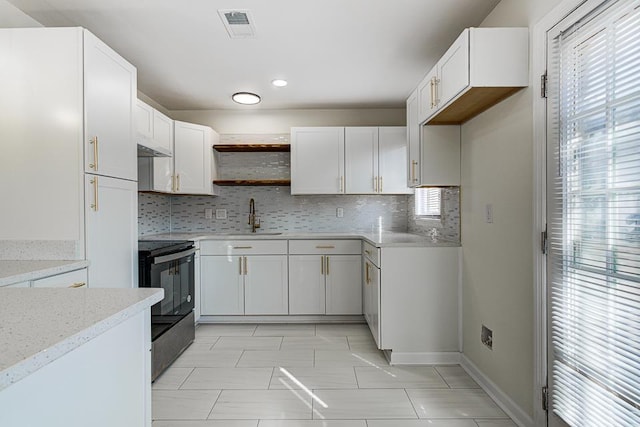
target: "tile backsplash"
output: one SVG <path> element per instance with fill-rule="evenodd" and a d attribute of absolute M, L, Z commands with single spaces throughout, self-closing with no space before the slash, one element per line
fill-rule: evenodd
<path fill-rule="evenodd" d="M 399 195 L 376 196 L 372 195 L 323 195 L 291 196 L 289 187 L 222 187 L 220 196 L 174 196 L 144 193 L 139 194 L 139 236 L 159 233 L 174 232 L 250 232 L 248 223 L 249 199 L 255 198 L 257 216 L 261 219 L 261 231 L 299 232 L 397 231 L 439 236 L 446 239 L 460 241 L 459 192 L 457 188 L 444 189 L 444 216 L 441 224 L 416 220 L 413 216 L 413 196 Z M 227 219 L 215 219 L 215 209 L 226 209 Z M 213 209 L 213 219 L 205 219 L 205 209 Z M 336 218 L 336 210 L 343 207 L 344 217 Z"/>

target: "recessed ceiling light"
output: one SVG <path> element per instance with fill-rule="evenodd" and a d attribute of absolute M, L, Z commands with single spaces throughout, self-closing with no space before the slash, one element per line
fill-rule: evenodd
<path fill-rule="evenodd" d="M 277 87 L 283 87 L 287 86 L 288 82 L 286 80 L 280 79 L 276 79 L 272 81 L 272 84 Z"/>
<path fill-rule="evenodd" d="M 260 96 L 256 94 L 248 92 L 237 92 L 232 95 L 232 100 L 237 103 L 245 105 L 251 105 L 258 104 L 261 100 Z"/>

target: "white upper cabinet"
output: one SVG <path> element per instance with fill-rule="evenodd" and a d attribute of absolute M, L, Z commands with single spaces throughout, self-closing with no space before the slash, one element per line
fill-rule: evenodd
<path fill-rule="evenodd" d="M 174 149 L 174 169 L 175 181 L 174 188 L 176 193 L 187 194 L 200 194 L 209 195 L 213 194 L 212 173 L 213 152 L 212 147 L 214 143 L 214 132 L 210 127 L 175 121 L 174 130 L 175 134 Z"/>
<path fill-rule="evenodd" d="M 344 152 L 345 136 L 343 127 L 304 127 L 304 128 L 291 128 L 291 194 L 344 194 L 345 190 L 344 159 Z"/>
<path fill-rule="evenodd" d="M 419 122 L 433 124 L 461 124 L 528 85 L 528 28 L 470 28 L 466 28 L 418 86 Z"/>
<path fill-rule="evenodd" d="M 291 128 L 291 158 L 292 194 L 404 194 L 412 192 L 406 185 L 407 165 L 407 152 L 406 129 L 402 127 L 322 127 L 318 128 Z"/>
<path fill-rule="evenodd" d="M 407 136 L 406 127 L 380 127 L 378 140 L 379 142 L 378 157 L 378 185 L 377 189 L 379 194 L 406 194 L 413 192 L 407 185 L 406 179 L 407 173 Z"/>
<path fill-rule="evenodd" d="M 407 156 L 407 184 L 409 187 L 413 187 L 419 184 L 420 180 L 419 171 L 420 173 L 420 130 L 418 116 L 418 93 L 416 89 L 407 100 L 406 105 L 406 112 L 407 116 L 406 121 L 407 125 L 406 129 L 407 139 L 407 147 L 408 151 Z"/>
<path fill-rule="evenodd" d="M 153 139 L 159 148 L 167 151 L 170 156 L 173 150 L 174 142 L 174 121 L 170 118 L 159 111 L 154 109 L 153 112 Z"/>
<path fill-rule="evenodd" d="M 378 193 L 378 127 L 347 127 L 345 130 L 345 164 L 346 194 L 373 194 Z"/>
<path fill-rule="evenodd" d="M 135 125 L 136 131 L 135 138 L 138 145 L 138 156 L 163 156 L 168 157 L 172 155 L 174 135 L 173 126 L 173 120 L 139 99 L 137 101 L 135 112 Z"/>
<path fill-rule="evenodd" d="M 137 87 L 137 73 L 135 68 L 91 33 L 84 31 L 84 86 L 85 128 L 85 172 L 100 175 L 137 181 L 136 146 L 134 139 L 134 125 L 133 121 Z"/>

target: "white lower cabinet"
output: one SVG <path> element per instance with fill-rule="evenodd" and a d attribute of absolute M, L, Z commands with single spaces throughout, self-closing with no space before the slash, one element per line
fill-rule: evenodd
<path fill-rule="evenodd" d="M 87 287 L 87 269 L 81 269 L 40 279 L 32 280 L 32 287 L 37 288 L 47 287 L 60 288 L 74 288 Z"/>
<path fill-rule="evenodd" d="M 200 306 L 201 315 L 288 315 L 287 241 L 263 241 L 201 241 L 200 271 L 201 287 L 200 293 L 201 297 Z"/>
<path fill-rule="evenodd" d="M 380 275 L 380 269 L 368 259 L 365 257 L 363 266 L 364 270 L 363 291 L 363 311 L 364 317 L 370 329 L 377 346 L 381 349 L 380 326 Z"/>
<path fill-rule="evenodd" d="M 361 272 L 361 259 L 360 252 L 361 242 L 357 240 L 291 240 L 289 247 L 289 310 L 290 314 L 308 315 L 313 314 L 324 315 L 362 315 Z"/>

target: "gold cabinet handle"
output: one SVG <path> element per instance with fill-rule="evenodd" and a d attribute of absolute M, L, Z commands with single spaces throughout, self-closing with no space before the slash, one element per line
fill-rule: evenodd
<path fill-rule="evenodd" d="M 430 81 L 430 107 L 432 110 L 435 106 L 435 77 L 432 77 Z"/>
<path fill-rule="evenodd" d="M 381 176 L 379 176 L 379 193 L 382 193 L 383 191 L 383 177 Z"/>
<path fill-rule="evenodd" d="M 369 271 L 370 265 L 367 261 L 366 264 L 365 279 L 365 283 L 368 285 L 370 282 L 370 275 Z"/>
<path fill-rule="evenodd" d="M 69 286 L 68 288 L 80 288 L 86 286 L 86 283 L 84 282 L 76 282 Z"/>
<path fill-rule="evenodd" d="M 329 266 L 330 266 L 329 260 L 329 256 L 326 256 L 326 275 L 329 275 L 330 274 L 330 270 Z"/>
<path fill-rule="evenodd" d="M 416 167 L 418 163 L 417 161 L 413 160 L 412 163 L 412 181 L 415 182 L 417 181 L 416 174 Z"/>
<path fill-rule="evenodd" d="M 344 192 L 344 176 L 340 176 L 340 193 Z"/>
<path fill-rule="evenodd" d="M 433 77 L 434 83 L 434 108 L 436 108 L 440 102 L 439 98 L 438 97 L 438 88 L 440 81 L 437 77 Z"/>
<path fill-rule="evenodd" d="M 326 274 L 324 272 L 324 256 L 321 256 L 321 275 L 322 275 Z"/>
<path fill-rule="evenodd" d="M 92 210 L 96 212 L 97 212 L 99 208 L 98 203 L 98 179 L 97 177 L 93 177 L 90 181 L 90 182 L 93 186 L 94 195 L 94 200 L 92 204 L 90 205 Z"/>
<path fill-rule="evenodd" d="M 335 246 L 333 245 L 317 245 L 316 248 L 319 249 L 335 249 Z"/>
<path fill-rule="evenodd" d="M 239 259 L 239 275 L 242 275 L 242 257 L 237 258 Z"/>
<path fill-rule="evenodd" d="M 370 252 L 372 251 L 366 250 L 363 251 L 368 255 L 371 256 L 372 253 Z"/>
<path fill-rule="evenodd" d="M 89 166 L 92 170 L 98 171 L 98 162 L 99 156 L 98 151 L 99 153 L 98 146 L 99 142 L 98 140 L 98 136 L 93 137 L 95 138 L 90 139 L 89 143 L 93 145 L 94 159 L 94 163 L 90 163 Z"/>
<path fill-rule="evenodd" d="M 176 192 L 175 177 L 175 175 L 171 175 L 171 190 L 172 192 Z"/>
<path fill-rule="evenodd" d="M 378 176 L 374 177 L 374 192 L 377 193 L 378 191 L 378 177 L 376 177 Z"/>
<path fill-rule="evenodd" d="M 247 257 L 244 257 L 244 275 L 246 276 L 248 273 L 248 261 Z"/>
<path fill-rule="evenodd" d="M 178 173 L 176 176 L 176 191 L 180 192 L 180 176 Z"/>
<path fill-rule="evenodd" d="M 252 246 L 233 246 L 232 249 L 252 249 Z"/>

